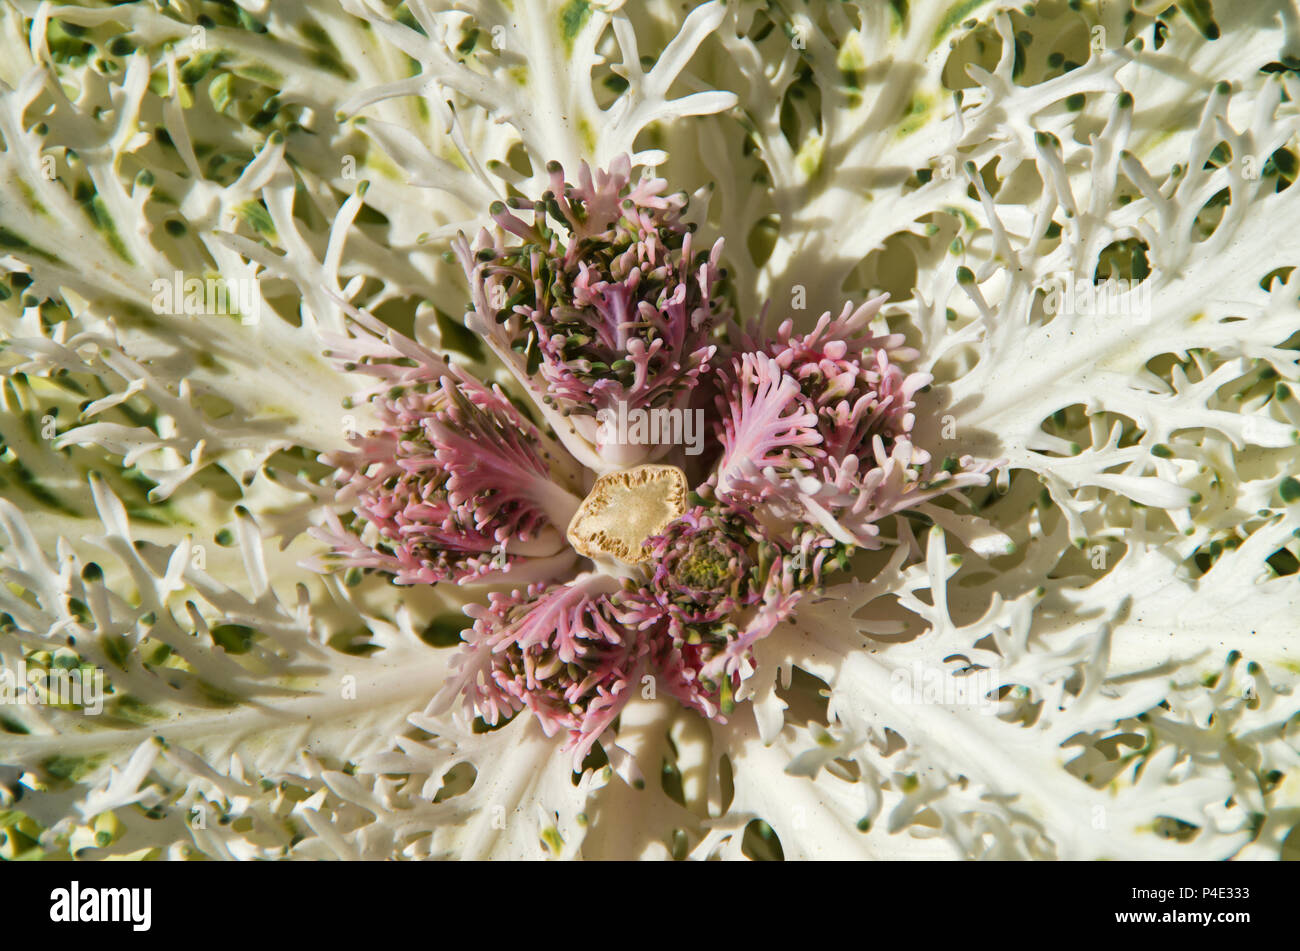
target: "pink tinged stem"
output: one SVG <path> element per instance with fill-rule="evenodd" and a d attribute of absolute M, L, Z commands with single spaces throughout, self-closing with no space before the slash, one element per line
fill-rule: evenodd
<path fill-rule="evenodd" d="M 743 355 L 739 379 L 740 400 L 731 404 L 723 435 L 724 457 L 718 471 L 717 491 L 720 497 L 730 495 L 735 482 L 745 473 L 771 466 L 791 468 L 795 462 L 786 449 L 816 446 L 822 442 L 822 436 L 816 431 L 817 417 L 796 400 L 801 391 L 798 382 L 782 372 L 773 360 L 763 353 Z"/>

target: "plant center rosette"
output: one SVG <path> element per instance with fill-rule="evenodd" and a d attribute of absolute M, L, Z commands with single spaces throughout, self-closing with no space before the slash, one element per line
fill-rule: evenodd
<path fill-rule="evenodd" d="M 738 322 L 726 298 L 721 239 L 704 250 L 682 218 L 687 199 L 656 178 L 633 179 L 626 156 L 604 172 L 581 168 L 575 185 L 554 162 L 548 168 L 552 186 L 539 198 L 492 205 L 493 228 L 453 243 L 473 294 L 467 325 L 487 342 L 525 398 L 517 399 L 351 307 L 354 333 L 330 352 L 349 370 L 377 378 L 365 395 L 380 424 L 336 456 L 339 504 L 316 534 L 331 545 L 330 566 L 383 572 L 397 583 L 496 587 L 464 611 L 472 620 L 450 678 L 433 704 L 496 724 L 527 708 L 549 736 L 560 732 L 578 765 L 650 675 L 657 689 L 709 718 L 726 721 L 754 670 L 753 649 L 859 549 L 881 548 L 880 520 L 935 496 L 987 481 L 990 465 L 966 457 L 933 472 L 931 455 L 912 441 L 915 395 L 931 378 L 899 368 L 917 355 L 898 334 L 874 334 L 869 325 L 886 298 L 824 315 L 802 335 L 788 319 L 768 336 L 759 321 Z"/>

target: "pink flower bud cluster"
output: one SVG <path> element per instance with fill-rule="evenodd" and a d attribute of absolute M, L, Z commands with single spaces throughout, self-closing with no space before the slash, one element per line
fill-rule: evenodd
<path fill-rule="evenodd" d="M 930 453 L 913 443 L 916 397 L 931 378 L 899 367 L 916 356 L 898 333 L 875 334 L 869 326 L 884 297 L 821 319 L 803 335 L 787 320 L 770 336 L 735 326 L 721 292 L 721 240 L 707 253 L 693 251 L 691 230 L 683 223 L 684 195 L 665 195 L 666 183 L 648 177 L 633 184 L 627 157 L 593 175 L 584 165 L 575 185 L 550 166 L 551 187 L 537 201 L 493 205 L 496 230 L 454 244 L 471 286 L 472 308 L 466 319 L 510 370 L 542 421 L 537 425 L 494 387 L 350 306 L 356 333 L 336 346 L 345 369 L 377 378 L 366 398 L 376 426 L 336 457 L 340 507 L 316 533 L 333 547 L 330 564 L 381 572 L 399 583 L 513 584 L 466 608 L 471 621 L 451 678 L 433 708 L 460 708 L 492 725 L 528 709 L 549 736 L 563 732 L 579 764 L 649 676 L 657 688 L 710 718 L 725 719 L 753 665 L 753 648 L 859 548 L 879 548 L 881 520 L 931 497 L 987 481 L 989 466 L 963 457 L 933 473 Z M 572 551 L 564 535 L 586 486 L 583 464 L 610 471 L 642 460 L 605 454 L 594 439 L 597 412 L 616 405 L 684 409 L 712 399 L 717 410 L 709 446 L 691 461 L 669 446 L 654 457 L 695 473 L 692 507 L 648 541 L 647 567 L 612 572 Z"/>

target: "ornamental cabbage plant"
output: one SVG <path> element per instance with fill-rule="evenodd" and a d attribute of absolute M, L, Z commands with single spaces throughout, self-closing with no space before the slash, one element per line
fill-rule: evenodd
<path fill-rule="evenodd" d="M 933 0 L 629 2 L 617 0 L 310 0 L 162 0 L 78 5 L 10 0 L 0 10 L 0 809 L 0 854 L 9 859 L 751 858 L 1276 859 L 1300 856 L 1300 659 L 1292 637 L 1300 601 L 1300 278 L 1287 226 L 1299 215 L 1300 23 L 1286 2 Z"/>

